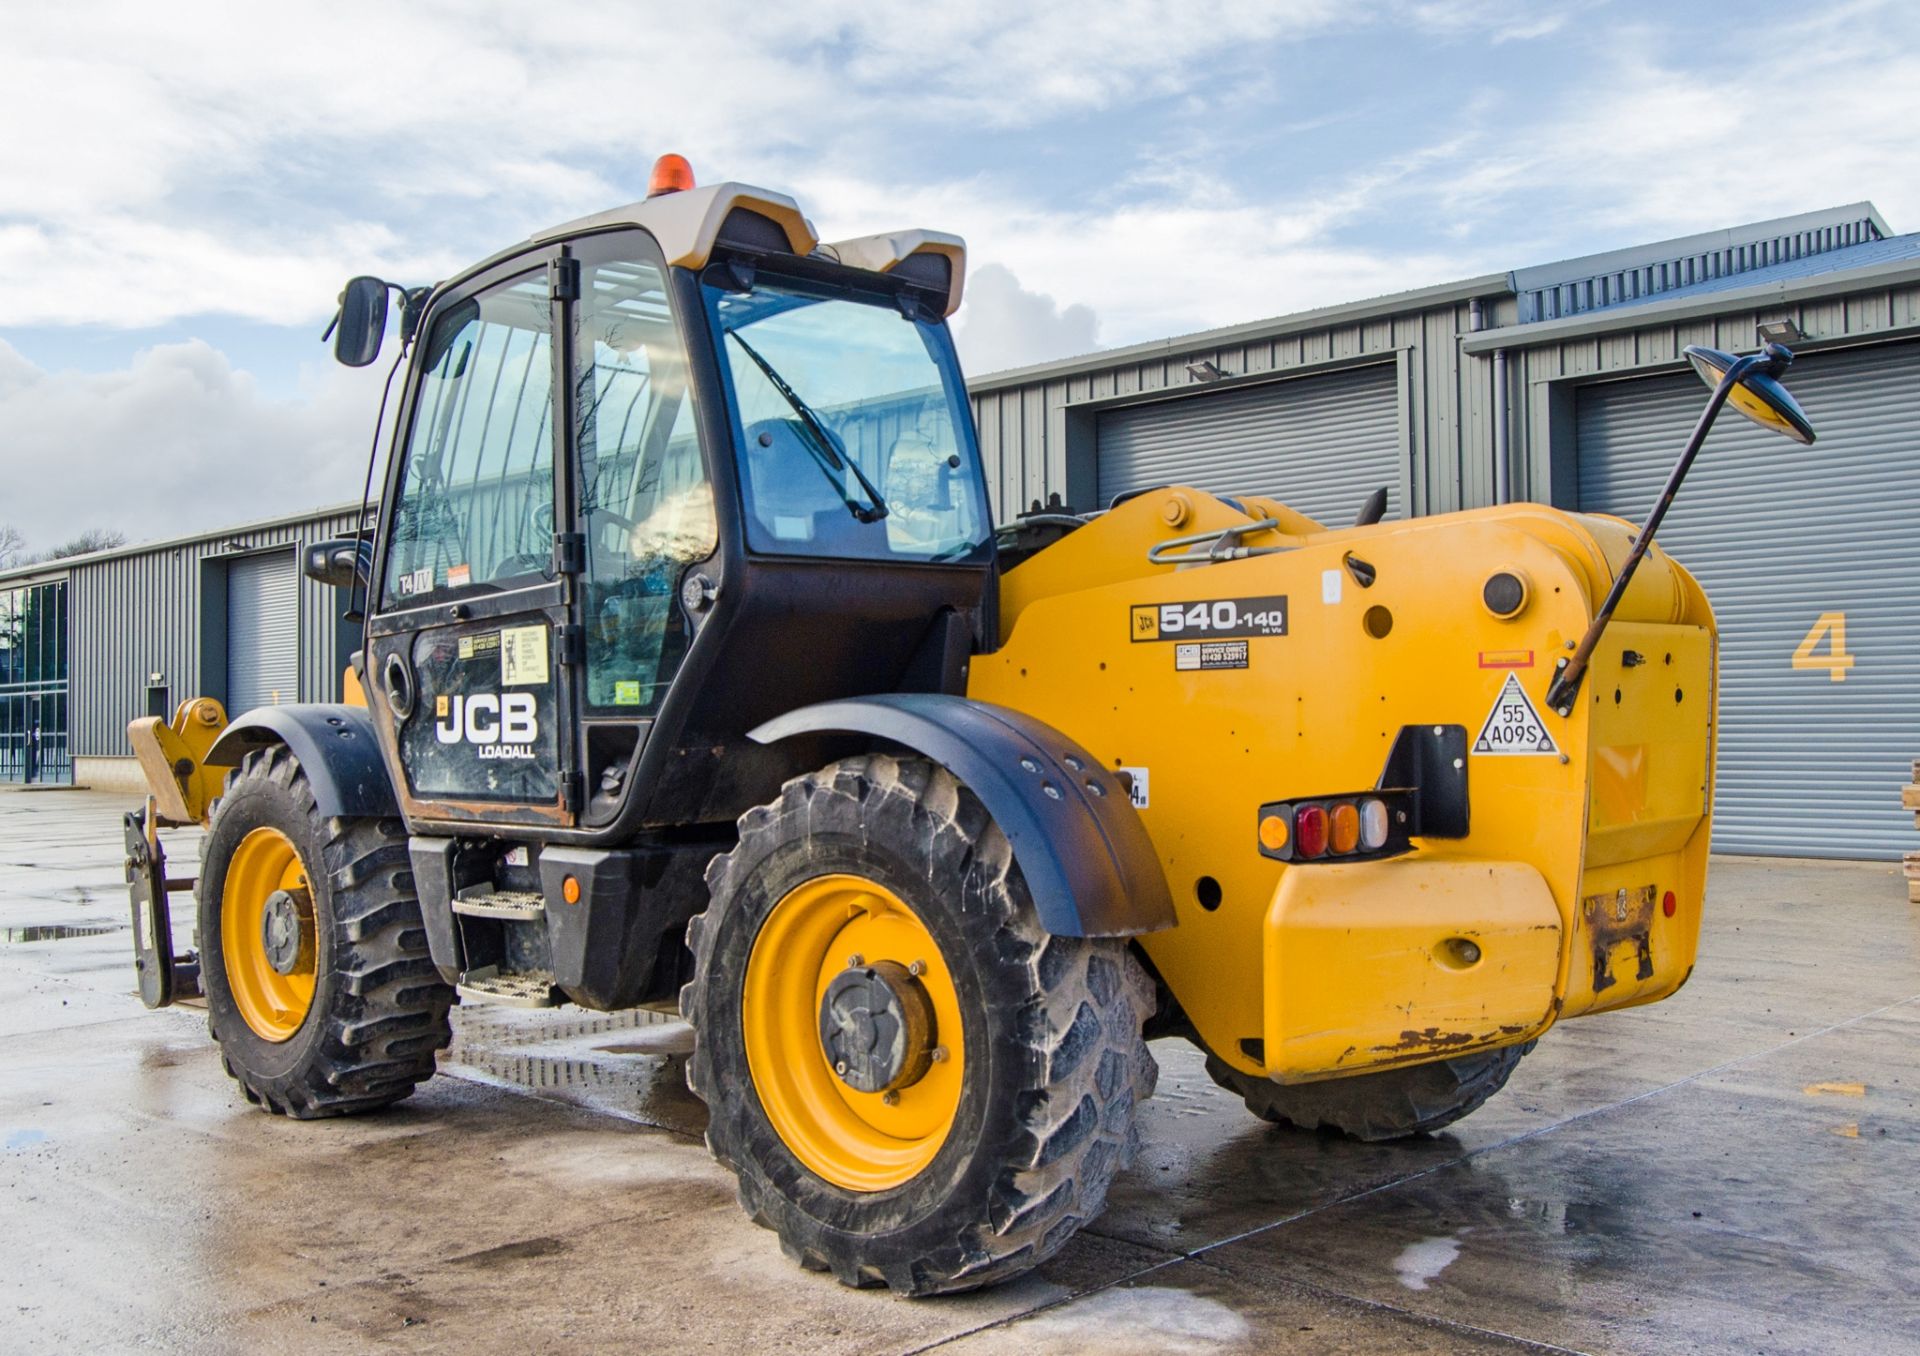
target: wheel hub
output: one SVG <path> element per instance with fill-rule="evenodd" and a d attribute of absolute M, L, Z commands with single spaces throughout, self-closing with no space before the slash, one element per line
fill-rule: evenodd
<path fill-rule="evenodd" d="M 933 1051 L 933 1008 L 926 991 L 906 966 L 886 960 L 847 967 L 828 984 L 819 1012 L 820 1039 L 836 1075 L 848 1086 L 861 1093 L 892 1092 L 916 1083 L 931 1067 Z"/>
<path fill-rule="evenodd" d="M 270 894 L 264 903 L 261 916 L 262 944 L 266 958 L 274 971 L 281 976 L 291 975 L 301 968 L 302 959 L 311 955 L 311 936 L 307 921 L 311 908 L 293 892 L 281 888 Z"/>

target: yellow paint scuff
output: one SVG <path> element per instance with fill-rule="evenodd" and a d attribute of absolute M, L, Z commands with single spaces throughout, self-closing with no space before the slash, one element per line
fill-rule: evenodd
<path fill-rule="evenodd" d="M 1861 1082 L 1848 1082 L 1824 1081 L 1807 1084 L 1802 1091 L 1808 1096 L 1833 1095 L 1856 1097 L 1865 1097 L 1866 1085 Z"/>

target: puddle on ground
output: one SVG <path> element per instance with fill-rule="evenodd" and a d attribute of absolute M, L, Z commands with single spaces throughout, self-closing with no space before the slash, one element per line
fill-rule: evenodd
<path fill-rule="evenodd" d="M 1423 1291 L 1458 1257 L 1461 1244 L 1456 1236 L 1429 1236 L 1408 1244 L 1394 1261 L 1394 1269 L 1402 1285 L 1411 1290 Z"/>
<path fill-rule="evenodd" d="M 1178 1288 L 1141 1285 L 1105 1289 L 1017 1321 L 1008 1328 L 1034 1351 L 1083 1351 L 1098 1349 L 1115 1356 L 1133 1356 L 1138 1353 L 1222 1351 L 1242 1347 L 1250 1335 L 1250 1325 L 1240 1314 L 1219 1301 Z"/>
<path fill-rule="evenodd" d="M 64 924 L 34 925 L 0 928 L 0 945 L 30 943 L 71 938 L 97 936 L 122 930 L 125 925 L 117 923 L 89 923 L 85 924 Z"/>

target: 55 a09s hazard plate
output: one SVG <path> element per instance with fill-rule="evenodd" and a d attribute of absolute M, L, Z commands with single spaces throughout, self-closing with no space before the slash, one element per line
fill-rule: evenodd
<path fill-rule="evenodd" d="M 1135 642 L 1170 641 L 1192 641 L 1247 637 L 1271 637 L 1287 635 L 1288 600 L 1286 596 L 1264 596 L 1188 602 L 1131 605 L 1130 614 L 1130 639 Z"/>

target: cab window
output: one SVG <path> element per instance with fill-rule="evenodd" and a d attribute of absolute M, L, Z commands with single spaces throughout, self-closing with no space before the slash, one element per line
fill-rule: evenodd
<path fill-rule="evenodd" d="M 698 441 L 686 350 L 669 307 L 663 270 L 650 260 L 618 258 L 596 262 L 589 256 L 582 262 L 581 297 L 576 306 L 575 444 L 578 449 L 581 522 L 588 550 L 584 602 L 588 706 L 603 714 L 652 715 L 685 654 L 690 635 L 677 596 L 686 567 L 711 555 L 718 541 L 714 504 Z"/>
<path fill-rule="evenodd" d="M 440 311 L 427 338 L 389 540 L 382 597 L 388 608 L 412 606 L 448 590 L 505 583 L 540 575 L 550 567 L 553 528 L 552 369 L 550 306 L 544 273 L 533 273 L 494 286 Z"/>
<path fill-rule="evenodd" d="M 963 388 L 943 326 L 907 317 L 885 296 L 864 297 L 763 277 L 747 293 L 705 286 L 733 406 L 749 548 L 764 553 L 923 561 L 973 561 L 985 556 L 991 531 Z"/>

